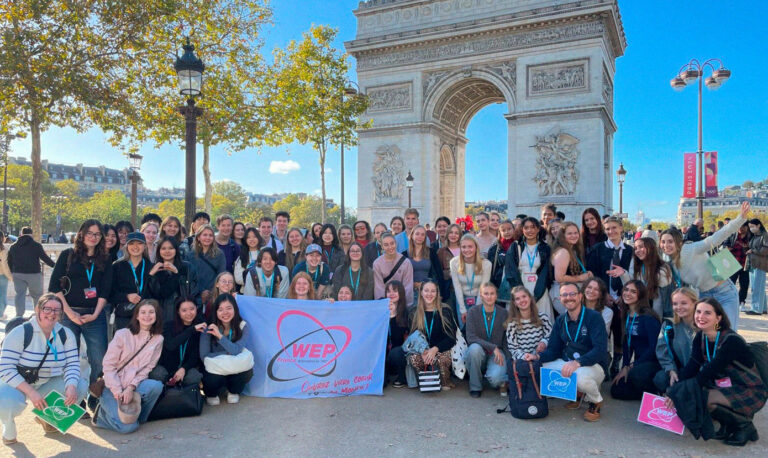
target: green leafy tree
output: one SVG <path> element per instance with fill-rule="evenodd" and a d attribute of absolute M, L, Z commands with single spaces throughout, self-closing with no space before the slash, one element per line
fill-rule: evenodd
<path fill-rule="evenodd" d="M 79 207 L 79 212 L 78 219 L 81 221 L 89 218 L 93 218 L 97 219 L 103 223 L 114 223 L 121 220 L 129 220 L 131 213 L 131 206 L 130 199 L 122 192 L 118 190 L 108 190 L 96 193 Z"/>
<path fill-rule="evenodd" d="M 238 214 L 245 210 L 248 198 L 247 194 L 240 184 L 229 180 L 223 180 L 225 181 L 220 181 L 213 184 L 213 191 L 214 195 L 218 195 L 224 197 L 233 203 L 236 209 Z"/>
<path fill-rule="evenodd" d="M 291 216 L 291 226 L 309 228 L 313 222 L 320 222 L 323 215 L 323 210 L 326 210 L 327 223 L 328 222 L 338 225 L 340 220 L 340 209 L 337 205 L 329 209 L 323 209 L 322 199 L 316 196 L 308 196 L 301 198 L 294 194 L 290 194 L 283 199 L 277 202 L 273 206 L 274 211 L 287 211 Z"/>
<path fill-rule="evenodd" d="M 346 55 L 333 47 L 332 43 L 338 31 L 326 26 L 313 26 L 303 37 L 300 42 L 292 41 L 284 52 L 279 50 L 274 53 L 276 83 L 273 87 L 276 93 L 271 97 L 276 105 L 283 107 L 283 118 L 291 136 L 303 144 L 310 144 L 319 154 L 322 202 L 326 202 L 325 165 L 329 147 L 342 144 L 351 145 L 356 143 L 355 129 L 359 127 L 357 119 L 367 108 L 368 100 L 362 96 L 344 98 L 349 67 Z M 320 222 L 326 222 L 326 207 L 321 205 Z"/>

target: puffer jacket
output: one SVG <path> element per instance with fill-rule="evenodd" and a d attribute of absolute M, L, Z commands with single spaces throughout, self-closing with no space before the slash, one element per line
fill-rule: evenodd
<path fill-rule="evenodd" d="M 749 243 L 749 248 L 751 252 L 749 255 L 749 263 L 750 267 L 762 270 L 763 271 L 768 271 L 768 232 L 763 231 L 758 235 L 754 236 Z"/>

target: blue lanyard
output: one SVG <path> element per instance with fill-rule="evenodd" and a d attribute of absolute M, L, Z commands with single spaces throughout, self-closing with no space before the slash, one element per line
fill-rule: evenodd
<path fill-rule="evenodd" d="M 578 339 L 583 322 L 584 314 L 584 308 L 582 305 L 582 308 L 580 312 L 580 317 L 578 326 L 575 334 L 576 338 L 577 339 Z M 573 342 L 577 341 L 572 338 L 568 329 L 568 321 L 566 316 L 566 319 L 564 323 L 564 327 L 567 335 L 569 339 Z"/>
<path fill-rule="evenodd" d="M 91 261 L 91 265 L 89 270 L 86 270 L 86 274 L 88 279 L 89 284 L 89 288 L 92 287 L 92 280 L 94 269 L 95 262 Z"/>
<path fill-rule="evenodd" d="M 672 263 L 670 261 L 670 266 L 677 289 L 678 287 L 679 289 L 682 285 L 680 277 L 677 271 L 674 267 Z"/>
<path fill-rule="evenodd" d="M 309 270 L 308 264 L 306 264 L 306 272 L 310 275 L 311 275 L 313 279 L 313 283 L 315 283 L 315 285 L 318 281 L 318 276 L 320 269 L 321 265 L 318 265 L 316 270 L 314 274 L 311 274 Z"/>
<path fill-rule="evenodd" d="M 587 271 L 584 265 L 578 256 L 574 252 L 574 257 L 575 257 L 580 267 L 581 267 L 582 273 L 586 273 Z"/>
<path fill-rule="evenodd" d="M 644 284 L 648 284 L 647 283 L 645 276 L 645 266 L 643 263 L 641 266 L 641 278 Z"/>
<path fill-rule="evenodd" d="M 53 352 L 55 361 L 58 361 L 58 352 L 55 345 L 56 334 L 54 328 L 53 333 L 53 335 L 50 341 L 46 339 L 46 343 L 50 350 Z"/>
<path fill-rule="evenodd" d="M 350 266 L 349 271 L 350 282 L 353 289 L 353 293 L 356 297 L 360 279 L 360 275 L 362 268 L 358 270 L 356 282 L 352 280 L 352 270 Z"/>
<path fill-rule="evenodd" d="M 627 316 L 626 325 L 628 348 L 631 347 L 632 329 L 633 331 L 634 327 L 635 321 L 637 317 L 637 313 L 632 316 L 632 322 L 630 326 L 629 316 Z"/>
<path fill-rule="evenodd" d="M 132 270 L 133 276 L 134 276 L 135 284 L 137 289 L 137 293 L 140 295 L 143 289 L 144 281 L 144 274 L 145 262 L 143 258 L 142 261 L 141 266 L 142 264 L 141 273 L 141 281 L 140 283 L 138 277 L 137 279 L 136 270 L 130 260 L 128 262 Z"/>
<path fill-rule="evenodd" d="M 323 253 L 326 257 L 328 261 L 328 263 L 330 263 L 334 252 L 334 247 L 331 247 L 330 253 L 326 252 L 323 248 Z"/>
<path fill-rule="evenodd" d="M 377 242 L 375 242 L 375 244 L 377 252 L 377 258 L 381 256 L 381 247 L 379 243 Z"/>
<path fill-rule="evenodd" d="M 475 272 L 473 268 L 472 278 L 471 281 L 470 281 L 468 276 L 464 275 L 464 276 L 468 283 L 469 291 L 469 296 L 472 296 L 472 292 L 474 288 Z"/>
<path fill-rule="evenodd" d="M 525 248 L 527 259 L 528 257 L 529 272 L 531 273 L 535 271 L 533 269 L 538 252 L 537 251 L 538 243 L 537 243 L 532 251 L 532 252 L 528 250 L 528 248 L 527 243 Z M 533 256 L 530 254 L 533 253 Z"/>
<path fill-rule="evenodd" d="M 270 298 L 273 297 L 272 294 L 274 288 L 275 276 L 275 270 L 273 270 L 271 278 L 271 282 L 270 286 L 266 287 L 266 278 L 264 274 L 263 269 L 260 271 L 262 282 L 266 288 L 266 297 Z M 276 265 L 275 269 L 279 268 Z"/>
<path fill-rule="evenodd" d="M 426 311 L 424 315 L 425 329 L 427 333 L 427 340 L 431 339 L 431 337 L 434 321 L 434 317 L 436 312 L 432 312 L 433 314 L 429 326 L 427 326 L 426 319 Z"/>
<path fill-rule="evenodd" d="M 187 340 L 184 344 L 180 346 L 180 362 L 179 367 L 181 367 L 184 360 L 184 358 L 186 351 L 187 345 L 189 341 Z"/>
<path fill-rule="evenodd" d="M 484 321 L 486 332 L 487 337 L 489 342 L 491 341 L 491 335 L 493 330 L 494 322 L 495 322 L 496 310 L 495 306 L 494 305 L 494 309 L 490 327 L 490 329 L 489 329 L 487 320 L 487 316 L 485 316 L 485 310 L 483 310 L 484 317 Z"/>
<path fill-rule="evenodd" d="M 718 331 L 716 335 L 716 337 L 713 351 L 711 357 L 710 356 L 709 348 L 708 343 L 709 342 L 708 337 L 704 336 L 706 340 L 705 346 L 707 359 L 709 363 L 710 362 L 715 358 L 719 339 L 720 335 L 720 331 Z"/>

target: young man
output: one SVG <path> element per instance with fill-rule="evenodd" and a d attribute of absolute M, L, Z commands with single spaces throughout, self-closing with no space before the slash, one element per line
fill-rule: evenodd
<path fill-rule="evenodd" d="M 577 285 L 573 283 L 567 282 L 560 285 L 560 298 L 567 312 L 556 319 L 547 347 L 538 357 L 545 368 L 560 370 L 562 376 L 568 378 L 576 372 L 578 392 L 584 393 L 584 397 L 588 403 L 588 408 L 583 417 L 586 421 L 594 422 L 599 420 L 603 399 L 600 392 L 600 385 L 605 378 L 609 357 L 607 350 L 607 334 L 601 314 L 582 305 L 582 296 Z M 579 409 L 580 402 L 571 402 L 565 405 L 567 409 Z"/>
<path fill-rule="evenodd" d="M 274 230 L 272 232 L 275 237 L 281 242 L 284 247 L 288 244 L 286 239 L 288 230 L 288 226 L 290 221 L 290 213 L 283 211 L 278 211 L 275 216 L 275 221 L 276 221 Z"/>
<path fill-rule="evenodd" d="M 162 223 L 162 219 L 158 214 L 150 212 L 151 213 L 146 213 L 142 218 L 139 227 L 148 222 L 152 222 L 156 223 L 159 227 Z"/>
<path fill-rule="evenodd" d="M 258 228 L 261 235 L 265 242 L 265 246 L 269 246 L 276 250 L 279 254 L 284 248 L 283 243 L 279 240 L 272 234 L 273 228 L 273 220 L 269 217 L 264 217 L 260 218 Z"/>
<path fill-rule="evenodd" d="M 217 227 L 217 232 L 215 236 L 215 240 L 219 249 L 222 251 L 225 257 L 227 271 L 234 273 L 234 263 L 240 252 L 240 248 L 231 237 L 234 223 L 233 218 L 227 214 L 223 214 L 218 217 L 216 221 Z"/>
<path fill-rule="evenodd" d="M 25 312 L 27 288 L 33 304 L 35 305 L 44 291 L 43 278 L 40 261 L 54 268 L 55 263 L 45 252 L 41 244 L 33 239 L 31 227 L 22 227 L 21 235 L 13 245 L 9 247 L 7 261 L 13 280 L 15 292 L 15 302 L 16 316 L 20 318 Z"/>
<path fill-rule="evenodd" d="M 475 398 L 479 398 L 482 392 L 484 377 L 492 387 L 499 387 L 507 380 L 505 363 L 506 357 L 503 350 L 505 348 L 506 332 L 504 324 L 507 318 L 507 311 L 502 307 L 496 305 L 497 296 L 496 287 L 492 285 L 481 286 L 482 307 L 471 307 L 467 313 L 467 322 L 466 327 L 468 348 L 464 356 L 466 367 L 469 374 L 469 385 L 470 395 Z M 502 396 L 507 395 L 505 386 L 500 391 Z"/>
<path fill-rule="evenodd" d="M 419 212 L 414 208 L 407 208 L 404 214 L 405 230 L 396 236 L 397 248 L 398 254 L 408 250 L 409 245 L 408 240 L 413 230 L 419 223 Z"/>
<path fill-rule="evenodd" d="M 316 292 L 315 297 L 318 299 L 323 297 L 323 293 L 325 289 L 330 283 L 330 268 L 326 263 L 322 262 L 322 250 L 320 246 L 316 244 L 310 244 L 305 251 L 306 260 L 301 262 L 295 266 L 291 275 L 293 277 L 298 273 L 304 271 L 313 279 L 313 285 Z"/>

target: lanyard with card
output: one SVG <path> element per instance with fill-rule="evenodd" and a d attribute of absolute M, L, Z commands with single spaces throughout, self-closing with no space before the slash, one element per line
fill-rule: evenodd
<path fill-rule="evenodd" d="M 87 280 L 88 278 L 89 287 L 84 289 L 84 294 L 86 299 L 93 299 L 97 297 L 97 292 L 96 288 L 92 286 L 92 281 L 95 263 L 91 261 L 90 269 L 87 269 L 86 272 Z"/>

